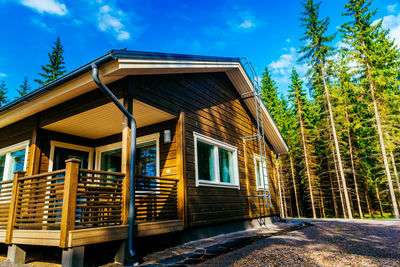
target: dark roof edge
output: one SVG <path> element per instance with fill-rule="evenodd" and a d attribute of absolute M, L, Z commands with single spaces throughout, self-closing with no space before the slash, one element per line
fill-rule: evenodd
<path fill-rule="evenodd" d="M 85 73 L 91 69 L 91 64 L 94 63 L 101 64 L 106 63 L 116 58 L 111 51 L 105 55 L 79 68 L 53 81 L 40 88 L 37 89 L 11 102 L 1 107 L 0 108 L 0 113 L 3 112 L 20 104 L 22 104 L 32 98 L 40 95 L 60 85 L 81 75 Z"/>
<path fill-rule="evenodd" d="M 206 61 L 229 62 L 240 62 L 240 58 L 232 57 L 228 57 L 206 56 L 199 55 L 177 54 L 172 53 L 150 52 L 136 51 L 122 50 L 114 50 L 115 57 L 128 57 L 146 59 L 164 59 L 179 60 Z"/>
<path fill-rule="evenodd" d="M 240 58 L 227 57 L 205 56 L 196 55 L 178 54 L 169 53 L 147 52 L 138 51 L 120 50 L 112 50 L 105 55 L 65 75 L 58 79 L 53 81 L 48 84 L 29 93 L 1 107 L 0 108 L 0 113 L 12 108 L 27 101 L 32 98 L 40 95 L 62 84 L 83 74 L 91 69 L 91 64 L 95 63 L 99 65 L 106 63 L 118 57 L 124 57 L 148 59 L 162 59 L 204 61 L 231 62 L 240 62 Z"/>

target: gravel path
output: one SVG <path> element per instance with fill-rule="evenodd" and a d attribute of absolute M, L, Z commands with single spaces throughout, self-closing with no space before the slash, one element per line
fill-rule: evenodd
<path fill-rule="evenodd" d="M 278 236 L 274 236 L 261 240 L 242 248 L 214 258 L 200 265 L 201 266 L 216 266 L 220 267 L 225 266 L 400 266 L 400 221 L 370 220 L 306 220 L 315 225 L 310 227 Z"/>

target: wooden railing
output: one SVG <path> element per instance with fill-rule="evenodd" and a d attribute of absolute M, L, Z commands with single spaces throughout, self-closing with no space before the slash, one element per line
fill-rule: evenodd
<path fill-rule="evenodd" d="M 9 212 L 11 197 L 12 194 L 13 180 L 6 180 L 8 181 L 4 181 L 0 182 L 0 229 L 6 229 L 7 227 L 8 216 Z"/>
<path fill-rule="evenodd" d="M 16 172 L 13 180 L 0 182 L 0 228 L 5 234 L 5 242 L 8 244 L 12 243 L 14 232 L 19 234 L 33 231 L 54 230 L 59 233 L 60 238 L 59 247 L 67 247 L 70 243 L 69 234 L 82 229 L 104 227 L 119 227 L 123 222 L 123 211 L 126 206 L 123 193 L 124 179 L 125 175 L 121 173 L 80 169 L 80 161 L 75 159 L 66 160 L 66 169 L 32 176 L 25 176 L 25 172 Z M 177 199 L 178 179 L 160 177 L 140 176 L 136 178 L 135 203 L 136 207 L 135 218 L 137 222 L 178 219 Z"/>
<path fill-rule="evenodd" d="M 61 221 L 64 188 L 65 174 L 64 170 L 63 170 L 26 177 L 19 177 L 17 180 L 18 184 L 17 189 L 15 211 L 15 220 L 14 227 L 20 229 L 60 229 Z"/>
<path fill-rule="evenodd" d="M 84 228 L 105 226 L 118 225 L 122 223 L 122 186 L 124 174 L 113 172 L 97 171 L 80 169 L 80 173 L 77 190 L 76 211 L 75 224 L 76 228 Z"/>
<path fill-rule="evenodd" d="M 141 221 L 150 221 L 172 219 L 178 219 L 177 199 L 178 179 L 176 178 L 157 177 L 147 176 L 138 176 L 136 179 L 136 192 L 135 196 L 136 216 L 136 220 Z"/>

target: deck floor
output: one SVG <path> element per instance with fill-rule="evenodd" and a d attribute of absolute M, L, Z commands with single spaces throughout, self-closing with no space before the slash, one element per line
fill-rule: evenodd
<path fill-rule="evenodd" d="M 128 238 L 129 225 L 119 225 L 114 226 L 93 228 L 73 230 L 69 231 L 68 247 L 73 247 L 126 239 Z M 23 230 L 15 229 L 13 232 L 12 243 L 17 244 L 35 245 L 44 246 L 59 246 L 60 230 Z M 137 222 L 137 236 L 140 237 L 162 234 L 172 232 L 183 231 L 183 224 L 181 220 L 163 220 L 165 221 L 145 222 Z M 5 243 L 6 229 L 0 229 L 0 243 Z"/>

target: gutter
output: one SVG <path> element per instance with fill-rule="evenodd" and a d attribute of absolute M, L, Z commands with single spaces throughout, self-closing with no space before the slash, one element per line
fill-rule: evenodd
<path fill-rule="evenodd" d="M 96 63 L 92 63 L 91 66 L 92 70 L 92 74 L 93 80 L 99 87 L 111 100 L 130 121 L 131 135 L 131 147 L 130 170 L 130 181 L 129 208 L 129 241 L 128 239 L 129 254 L 132 259 L 136 254 L 134 250 L 134 242 L 135 236 L 134 232 L 135 230 L 134 226 L 135 208 L 135 167 L 136 145 L 136 121 L 132 114 L 123 106 L 117 98 L 107 86 L 100 80 L 99 75 L 99 71 L 98 67 Z"/>

